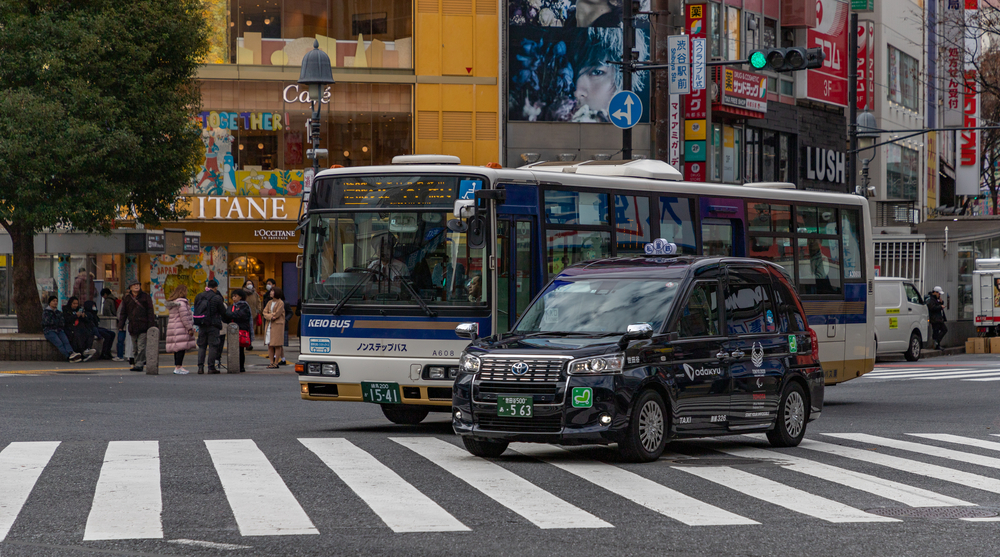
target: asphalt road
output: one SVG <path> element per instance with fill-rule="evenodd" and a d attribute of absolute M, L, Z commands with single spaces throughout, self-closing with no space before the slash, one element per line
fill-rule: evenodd
<path fill-rule="evenodd" d="M 541 445 L 516 448 L 493 462 L 469 457 L 451 433 L 446 414 L 433 415 L 416 428 L 390 425 L 376 406 L 301 401 L 293 372 L 200 376 L 148 375 L 103 368 L 85 375 L 34 368 L 0 370 L 0 556 L 187 555 L 741 555 L 1000 555 L 997 514 L 1000 509 L 1000 357 L 964 355 L 916 362 L 880 362 L 874 374 L 828 389 L 824 415 L 809 426 L 806 442 L 798 448 L 775 450 L 758 438 L 742 436 L 674 442 L 659 462 L 641 465 L 620 462 L 612 448 L 586 447 L 567 452 Z M 981 517 L 978 522 L 944 516 Z"/>

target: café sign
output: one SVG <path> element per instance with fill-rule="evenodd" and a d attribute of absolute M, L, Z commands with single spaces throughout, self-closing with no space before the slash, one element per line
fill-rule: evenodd
<path fill-rule="evenodd" d="M 283 91 L 283 100 L 287 103 L 297 103 L 309 104 L 310 102 L 308 87 L 301 87 L 297 84 L 292 84 L 285 87 Z M 322 95 L 321 100 L 322 104 L 328 104 L 332 95 L 330 86 L 326 86 Z"/>
<path fill-rule="evenodd" d="M 181 199 L 182 208 L 189 213 L 187 219 L 202 220 L 235 221 L 297 221 L 301 199 L 297 197 L 263 196 L 194 196 Z"/>

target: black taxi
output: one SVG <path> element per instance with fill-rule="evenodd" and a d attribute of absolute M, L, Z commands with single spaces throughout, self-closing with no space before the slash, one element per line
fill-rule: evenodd
<path fill-rule="evenodd" d="M 824 393 L 824 376 L 819 362 L 817 335 L 809 327 L 800 301 L 783 267 L 768 262 L 746 258 L 675 256 L 676 247 L 660 239 L 646 247 L 646 257 L 602 259 L 566 267 L 531 304 L 510 332 L 478 339 L 476 324 L 461 324 L 455 331 L 472 341 L 463 353 L 453 392 L 453 428 L 473 455 L 492 457 L 501 455 L 512 441 L 564 444 L 616 444 L 627 460 L 643 462 L 657 459 L 671 438 L 765 432 L 772 446 L 796 446 L 802 439 L 808 422 L 820 416 Z"/>

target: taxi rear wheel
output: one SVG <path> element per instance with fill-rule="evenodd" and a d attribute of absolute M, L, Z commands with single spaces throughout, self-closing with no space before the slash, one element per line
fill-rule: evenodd
<path fill-rule="evenodd" d="M 783 391 L 778 408 L 777 422 L 774 429 L 767 432 L 766 436 L 771 445 L 777 447 L 793 447 L 798 445 L 804 436 L 807 416 L 806 399 L 802 388 L 797 382 L 789 382 Z"/>
<path fill-rule="evenodd" d="M 396 424 L 405 425 L 414 425 L 418 424 L 427 417 L 429 410 L 416 407 L 409 407 L 393 405 L 381 405 L 383 413 L 388 420 Z"/>
<path fill-rule="evenodd" d="M 666 409 L 662 398 L 655 390 L 645 390 L 640 393 L 633 408 L 630 423 L 619 446 L 619 450 L 623 457 L 632 462 L 650 462 L 656 460 L 662 453 L 666 445 L 667 431 Z"/>
<path fill-rule="evenodd" d="M 501 456 L 508 448 L 509 442 L 503 441 L 478 440 L 471 437 L 461 437 L 464 444 L 469 453 L 479 457 L 494 458 Z"/>

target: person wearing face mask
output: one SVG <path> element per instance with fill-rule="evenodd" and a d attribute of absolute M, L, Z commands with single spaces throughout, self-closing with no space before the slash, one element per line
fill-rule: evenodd
<path fill-rule="evenodd" d="M 249 307 L 251 314 L 251 327 L 256 330 L 262 326 L 262 319 L 260 315 L 262 304 L 261 296 L 257 293 L 253 279 L 247 279 L 244 283 L 241 289 L 246 296 L 244 300 Z"/>

